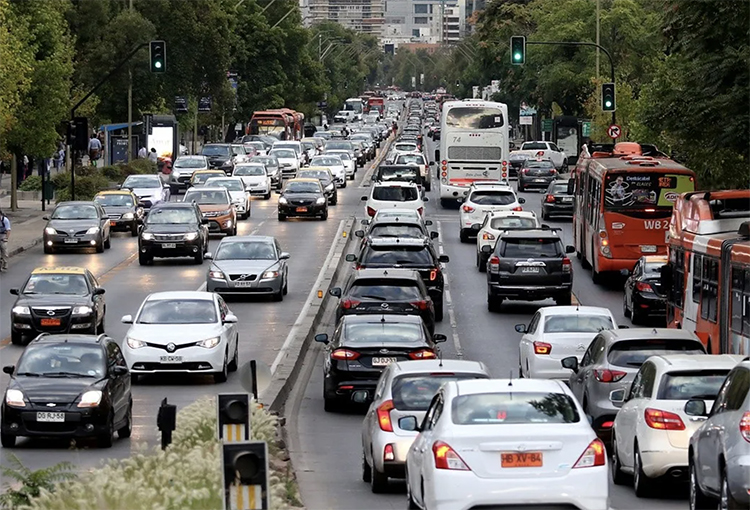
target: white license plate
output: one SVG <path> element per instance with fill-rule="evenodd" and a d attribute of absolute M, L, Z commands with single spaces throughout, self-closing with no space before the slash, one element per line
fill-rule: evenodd
<path fill-rule="evenodd" d="M 37 412 L 37 422 L 65 422 L 65 413 L 61 412 Z"/>
<path fill-rule="evenodd" d="M 539 273 L 539 267 L 522 267 L 522 273 Z"/>
<path fill-rule="evenodd" d="M 641 248 L 642 253 L 656 253 L 658 248 L 654 245 L 642 245 Z"/>
<path fill-rule="evenodd" d="M 252 286 L 253 282 L 249 281 L 238 281 L 236 282 L 235 283 L 235 287 L 248 287 Z"/>
<path fill-rule="evenodd" d="M 563 197 L 562 200 L 563 203 L 572 203 L 573 199 L 572 197 Z"/>
<path fill-rule="evenodd" d="M 167 355 L 165 356 L 160 356 L 160 363 L 182 363 L 183 359 L 183 357 L 181 356 Z"/>
<path fill-rule="evenodd" d="M 79 241 L 79 239 L 75 238 L 66 238 L 64 241 L 64 243 L 69 244 L 77 244 Z"/>
<path fill-rule="evenodd" d="M 541 183 L 546 181 L 543 179 L 534 179 L 534 182 L 538 182 Z"/>
<path fill-rule="evenodd" d="M 166 249 L 168 248 L 171 249 L 176 248 L 176 243 L 163 243 L 161 246 Z"/>
<path fill-rule="evenodd" d="M 387 366 L 391 363 L 393 363 L 397 361 L 395 357 L 373 357 L 372 360 L 372 366 L 375 367 Z"/>

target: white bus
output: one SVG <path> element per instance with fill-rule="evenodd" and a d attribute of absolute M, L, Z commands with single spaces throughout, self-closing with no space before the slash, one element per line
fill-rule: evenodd
<path fill-rule="evenodd" d="M 350 98 L 345 101 L 344 106 L 344 110 L 350 110 L 354 111 L 358 115 L 362 115 L 364 107 L 364 103 L 361 98 Z"/>
<path fill-rule="evenodd" d="M 495 181 L 508 178 L 509 137 L 508 110 L 506 104 L 478 100 L 447 101 L 442 105 L 440 146 L 435 158 L 439 172 L 441 205 L 445 207 L 463 201 L 470 185 L 475 181 L 490 180 Z"/>

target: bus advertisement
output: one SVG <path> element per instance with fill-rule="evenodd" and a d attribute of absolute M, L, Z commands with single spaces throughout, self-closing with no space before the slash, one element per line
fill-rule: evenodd
<path fill-rule="evenodd" d="M 440 179 L 440 199 L 443 207 L 462 202 L 472 183 L 476 181 L 496 181 L 506 179 L 508 174 L 509 138 L 508 109 L 506 104 L 477 100 L 444 102 L 441 117 L 441 135 L 439 148 L 435 155 L 435 160 L 438 164 Z"/>

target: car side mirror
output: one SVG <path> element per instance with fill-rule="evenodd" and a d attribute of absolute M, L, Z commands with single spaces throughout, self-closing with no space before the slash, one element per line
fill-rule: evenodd
<path fill-rule="evenodd" d="M 238 321 L 238 317 L 232 313 L 228 313 L 225 317 L 222 322 L 226 324 L 229 323 L 237 323 Z"/>
<path fill-rule="evenodd" d="M 41 218 L 44 220 L 49 221 L 50 219 L 51 218 L 47 215 L 46 215 Z"/>
<path fill-rule="evenodd" d="M 430 238 L 433 239 L 437 239 L 439 237 L 439 233 L 435 231 L 431 231 L 430 234 Z"/>
<path fill-rule="evenodd" d="M 369 391 L 365 390 L 355 390 L 351 395 L 351 400 L 355 403 L 361 404 L 366 403 L 369 399 Z"/>
<path fill-rule="evenodd" d="M 357 259 L 356 255 L 352 254 L 348 254 L 345 256 L 345 260 L 348 262 L 355 262 Z"/>
<path fill-rule="evenodd" d="M 204 256 L 204 259 L 208 260 L 212 260 L 213 258 L 213 254 L 211 252 L 207 252 Z"/>
<path fill-rule="evenodd" d="M 368 197 L 366 196 L 362 196 L 361 199 L 361 201 L 367 201 L 368 199 Z"/>
<path fill-rule="evenodd" d="M 117 365 L 113 367 L 113 374 L 117 376 L 120 376 L 128 374 L 129 372 L 128 368 L 125 366 L 119 365 Z"/>
<path fill-rule="evenodd" d="M 428 197 L 424 197 L 423 200 L 423 202 L 429 202 L 429 198 Z"/>
<path fill-rule="evenodd" d="M 519 204 L 525 204 L 526 202 L 525 198 L 521 197 L 520 197 L 517 199 Z"/>
<path fill-rule="evenodd" d="M 435 162 L 434 161 L 430 161 L 429 164 L 429 166 L 434 166 L 435 164 Z"/>
<path fill-rule="evenodd" d="M 124 324 L 131 324 L 133 323 L 133 319 L 132 315 L 125 315 L 121 318 L 121 322 Z"/>
<path fill-rule="evenodd" d="M 436 343 L 443 343 L 447 341 L 447 336 L 443 334 L 433 334 L 433 342 Z"/>
<path fill-rule="evenodd" d="M 94 290 L 93 295 L 101 295 L 105 294 L 106 290 L 102 287 L 96 287 Z"/>
<path fill-rule="evenodd" d="M 569 245 L 568 244 L 565 248 L 566 255 L 567 254 L 573 253 L 575 252 L 575 248 L 573 246 Z"/>
<path fill-rule="evenodd" d="M 329 295 L 339 298 L 342 296 L 342 292 L 341 288 L 337 287 L 336 287 L 329 289 Z"/>
<path fill-rule="evenodd" d="M 287 252 L 281 252 L 280 256 L 279 257 L 280 260 L 286 260 L 290 259 L 291 255 Z"/>
<path fill-rule="evenodd" d="M 621 275 L 625 277 L 631 276 L 630 275 L 630 271 L 627 269 L 621 269 L 620 272 Z"/>
<path fill-rule="evenodd" d="M 440 255 L 438 259 L 440 263 L 448 263 L 450 260 L 449 256 L 447 255 Z"/>
<path fill-rule="evenodd" d="M 471 228 L 472 231 L 478 232 L 481 228 L 481 224 L 475 223 L 476 224 L 472 224 L 470 228 Z"/>
<path fill-rule="evenodd" d="M 515 331 L 519 333 L 527 333 L 527 328 L 525 324 L 518 324 L 516 325 L 515 326 Z"/>
<path fill-rule="evenodd" d="M 609 399 L 612 404 L 616 407 L 622 407 L 625 401 L 625 389 L 620 389 L 614 390 L 609 393 Z"/>
<path fill-rule="evenodd" d="M 576 373 L 578 372 L 579 368 L 578 360 L 575 356 L 571 356 L 561 359 L 561 363 L 563 367 L 571 370 Z"/>
<path fill-rule="evenodd" d="M 401 417 L 398 421 L 398 427 L 405 431 L 419 432 L 420 428 L 416 416 L 407 416 Z"/>
<path fill-rule="evenodd" d="M 425 220 L 424 222 L 425 226 L 432 226 L 433 224 L 432 220 Z"/>
<path fill-rule="evenodd" d="M 363 238 L 364 238 L 364 234 L 365 236 L 364 230 L 356 230 L 354 233 L 356 237 Z"/>
<path fill-rule="evenodd" d="M 9 291 L 11 295 L 19 295 L 20 293 L 20 289 L 18 288 L 11 288 Z"/>
<path fill-rule="evenodd" d="M 482 253 L 486 254 L 490 254 L 492 251 L 492 247 L 489 245 L 483 245 L 481 249 Z"/>
<path fill-rule="evenodd" d="M 14 365 L 3 366 L 3 372 L 9 375 L 11 375 L 14 373 L 15 367 Z"/>
<path fill-rule="evenodd" d="M 707 417 L 708 412 L 707 411 L 706 402 L 701 399 L 689 399 L 686 403 L 684 407 L 684 411 L 687 415 L 695 417 Z"/>
<path fill-rule="evenodd" d="M 320 334 L 315 335 L 314 340 L 321 343 L 328 344 L 329 342 L 328 335 L 324 333 Z"/>

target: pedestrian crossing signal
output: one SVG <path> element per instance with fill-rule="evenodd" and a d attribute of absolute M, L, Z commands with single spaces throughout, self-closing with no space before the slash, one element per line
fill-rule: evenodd
<path fill-rule="evenodd" d="M 166 72 L 166 45 L 165 41 L 150 41 L 150 62 L 151 72 L 156 73 L 162 73 Z"/>

